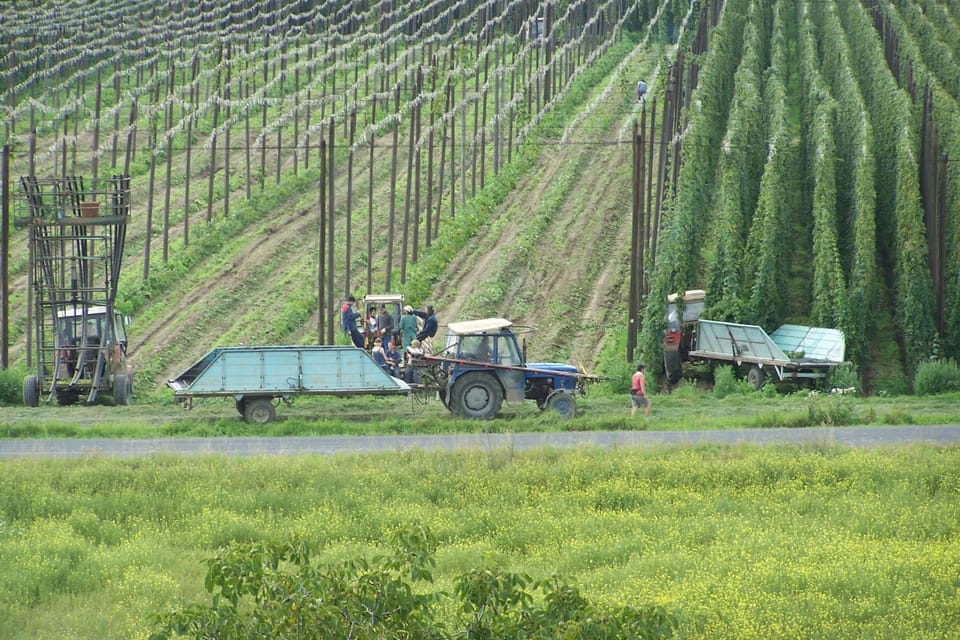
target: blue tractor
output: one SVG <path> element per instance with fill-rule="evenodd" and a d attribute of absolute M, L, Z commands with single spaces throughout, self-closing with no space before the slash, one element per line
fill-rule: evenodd
<path fill-rule="evenodd" d="M 572 365 L 559 363 L 527 363 L 510 321 L 500 318 L 450 323 L 445 347 L 440 353 L 423 355 L 415 364 L 419 371 L 422 390 L 436 389 L 440 398 L 449 410 L 464 417 L 484 420 L 496 417 L 500 412 L 503 402 L 534 400 L 541 410 L 554 410 L 563 418 L 573 417 L 576 411 L 576 396 L 586 394 L 585 383 L 599 379 L 585 374 Z"/>

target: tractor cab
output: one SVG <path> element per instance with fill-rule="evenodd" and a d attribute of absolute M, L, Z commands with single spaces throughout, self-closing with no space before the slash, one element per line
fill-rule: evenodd
<path fill-rule="evenodd" d="M 676 384 L 682 378 L 682 363 L 688 359 L 690 350 L 694 348 L 695 342 L 697 323 L 705 307 L 705 291 L 698 289 L 686 291 L 682 294 L 670 294 L 667 298 L 666 325 L 663 341 L 664 361 L 666 376 L 670 384 Z"/>
<path fill-rule="evenodd" d="M 374 308 L 374 312 L 379 315 L 381 304 L 390 315 L 393 321 L 393 328 L 389 336 L 382 336 L 384 347 L 389 339 L 393 339 L 396 345 L 400 345 L 399 324 L 400 318 L 404 304 L 404 296 L 401 294 L 369 294 L 364 296 L 362 303 L 363 323 L 361 331 L 368 334 L 367 319 L 369 310 Z M 371 338 L 368 342 L 368 349 L 372 349 L 373 345 L 373 341 Z"/>
<path fill-rule="evenodd" d="M 512 329 L 513 323 L 503 318 L 489 318 L 478 320 L 450 323 L 443 354 L 425 359 L 436 363 L 440 371 L 440 397 L 449 409 L 465 417 L 488 420 L 498 414 L 503 401 L 512 402 L 535 400 L 540 409 L 554 408 L 563 418 L 574 415 L 576 408 L 574 396 L 584 394 L 583 383 L 586 377 L 574 366 L 561 363 L 527 363 L 516 334 Z"/>
<path fill-rule="evenodd" d="M 120 313 L 115 311 L 112 316 L 108 316 L 106 308 L 102 306 L 91 306 L 62 309 L 58 312 L 57 335 L 58 343 L 61 348 L 84 345 L 89 346 L 119 346 L 125 353 L 127 345 L 127 339 L 125 329 L 126 320 Z"/>
<path fill-rule="evenodd" d="M 71 304 L 58 310 L 53 339 L 53 351 L 48 355 L 44 352 L 38 375 L 27 377 L 24 382 L 24 401 L 27 406 L 38 406 L 41 394 L 46 392 L 61 405 L 72 404 L 79 401 L 92 402 L 100 390 L 113 395 L 115 404 L 128 404 L 132 393 L 132 380 L 125 361 L 127 348 L 126 326 L 128 318 L 101 305 Z"/>
<path fill-rule="evenodd" d="M 451 323 L 445 344 L 444 354 L 454 360 L 474 361 L 472 362 L 518 366 L 523 366 L 523 356 L 515 333 L 510 329 L 512 322 L 501 318 L 491 318 L 489 319 Z"/>

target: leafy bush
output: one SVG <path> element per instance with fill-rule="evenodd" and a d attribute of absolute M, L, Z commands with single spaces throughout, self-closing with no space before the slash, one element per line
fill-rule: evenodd
<path fill-rule="evenodd" d="M 960 391 L 960 368 L 954 358 L 922 362 L 917 369 L 914 379 L 914 390 L 919 395 L 933 395 L 955 391 Z"/>
<path fill-rule="evenodd" d="M 679 621 L 660 607 L 620 607 L 608 612 L 590 603 L 577 589 L 556 576 L 535 582 L 528 575 L 483 566 L 464 573 L 454 581 L 454 595 L 460 600 L 454 609 L 446 609 L 447 594 L 413 587 L 415 583 L 431 583 L 437 540 L 427 527 L 408 527 L 394 535 L 394 553 L 367 560 L 359 559 L 323 567 L 312 561 L 313 551 L 305 542 L 232 544 L 207 562 L 206 587 L 213 599 L 209 606 L 196 605 L 152 617 L 158 627 L 151 640 L 165 640 L 172 637 L 203 638 L 353 638 L 361 640 L 408 637 L 439 640 L 458 638 L 515 638 L 519 640 L 562 637 L 643 638 L 652 640 L 672 637 Z M 451 625 L 441 618 L 443 610 L 457 610 Z M 461 629 L 451 633 L 446 626 Z"/>
<path fill-rule="evenodd" d="M 23 380 L 29 371 L 23 366 L 17 366 L 0 371 L 0 404 L 5 405 L 19 405 L 23 403 L 22 392 L 23 394 Z"/>

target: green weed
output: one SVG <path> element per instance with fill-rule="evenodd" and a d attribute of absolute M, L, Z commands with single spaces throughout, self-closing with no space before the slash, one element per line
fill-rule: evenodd
<path fill-rule="evenodd" d="M 0 371 L 0 405 L 4 404 L 11 405 L 18 405 L 23 403 L 23 380 L 29 373 L 25 366 L 15 366 Z"/>
<path fill-rule="evenodd" d="M 914 377 L 914 388 L 916 393 L 921 396 L 947 393 L 956 391 L 960 391 L 960 367 L 954 359 L 948 358 L 947 359 L 927 361 L 920 364 Z"/>

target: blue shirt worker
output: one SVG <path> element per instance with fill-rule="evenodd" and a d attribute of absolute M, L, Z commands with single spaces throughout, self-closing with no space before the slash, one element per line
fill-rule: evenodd
<path fill-rule="evenodd" d="M 423 326 L 417 334 L 416 339 L 420 341 L 425 352 L 433 353 L 432 338 L 436 335 L 438 328 L 438 323 L 433 305 L 426 305 L 425 311 L 415 310 L 412 312 L 417 316 L 424 319 Z"/>
<path fill-rule="evenodd" d="M 351 295 L 341 309 L 341 326 L 344 332 L 348 333 L 354 346 L 363 348 L 364 344 L 364 339 L 357 326 L 357 321 L 361 316 L 354 308 L 357 299 Z"/>
<path fill-rule="evenodd" d="M 392 339 L 387 342 L 385 350 L 385 356 L 389 371 L 392 376 L 399 378 L 401 377 L 401 363 L 403 359 L 402 355 L 397 349 Z"/>

